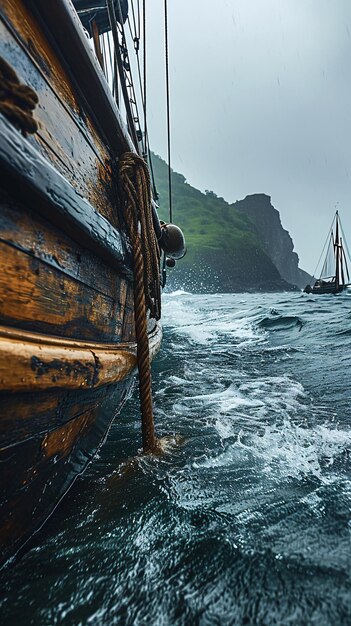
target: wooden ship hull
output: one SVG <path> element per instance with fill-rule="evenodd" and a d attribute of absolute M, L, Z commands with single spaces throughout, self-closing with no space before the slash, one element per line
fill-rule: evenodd
<path fill-rule="evenodd" d="M 315 284 L 308 292 L 316 295 L 329 294 L 333 294 L 335 295 L 343 292 L 348 287 L 345 285 L 336 285 L 332 283 L 323 282 L 321 283 Z"/>
<path fill-rule="evenodd" d="M 69 0 L 0 0 L 0 57 L 10 64 L 21 82 L 35 89 L 39 102 L 34 114 L 38 124 L 37 132 L 24 137 L 9 117 L 0 112 L 0 353 L 0 560 L 7 559 L 43 523 L 77 476 L 92 458 L 126 399 L 136 371 L 136 347 L 131 246 L 127 237 L 119 199 L 117 176 L 118 160 L 121 154 L 134 148 Z M 160 325 L 149 319 L 149 338 L 151 357 L 158 351 L 161 339 Z"/>

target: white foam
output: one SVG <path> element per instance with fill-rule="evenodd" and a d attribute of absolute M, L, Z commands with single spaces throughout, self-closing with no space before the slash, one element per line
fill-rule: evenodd
<path fill-rule="evenodd" d="M 211 407 L 212 420 L 219 433 L 224 419 L 229 429 L 228 420 L 231 420 L 233 434 L 237 432 L 238 418 L 254 423 L 262 423 L 268 417 L 272 419 L 277 418 L 287 417 L 298 412 L 306 395 L 302 385 L 286 376 L 264 377 L 252 381 L 236 372 L 228 372 L 237 382 L 230 384 L 226 387 L 221 386 L 210 393 L 184 396 L 182 402 L 186 404 L 190 403 L 197 403 Z"/>
<path fill-rule="evenodd" d="M 308 428 L 294 424 L 286 418 L 281 425 L 267 426 L 262 435 L 256 434 L 251 434 L 249 440 L 245 444 L 245 448 L 251 452 L 255 457 L 260 457 L 264 462 L 263 471 L 276 474 L 277 478 L 283 475 L 296 478 L 301 478 L 313 475 L 323 483 L 327 483 L 335 479 L 330 472 L 326 474 L 323 470 L 323 465 L 331 466 L 339 455 L 351 447 L 351 431 L 333 428 L 331 424 L 320 425 L 313 428 Z M 239 445 L 244 445 L 239 437 L 238 441 Z"/>
<path fill-rule="evenodd" d="M 333 480 L 331 469 L 336 458 L 342 453 L 351 448 L 351 430 L 337 428 L 333 423 L 327 420 L 321 425 L 312 426 L 305 424 L 306 416 L 310 414 L 309 398 L 301 384 L 285 375 L 252 380 L 242 379 L 223 388 L 214 389 L 212 393 L 200 394 L 181 398 L 179 410 L 192 406 L 192 412 L 206 407 L 208 427 L 216 432 L 222 443 L 223 448 L 220 452 L 198 460 L 194 463 L 194 468 L 234 467 L 240 459 L 240 450 L 245 453 L 246 462 L 250 457 L 258 466 L 260 471 L 279 481 L 283 478 L 290 477 L 301 479 L 312 475 L 324 483 Z"/>
<path fill-rule="evenodd" d="M 181 289 L 177 289 L 179 290 L 176 290 L 167 294 L 168 297 L 176 297 L 186 295 L 191 295 L 191 292 L 188 292 Z"/>
<path fill-rule="evenodd" d="M 193 295 L 190 302 L 186 298 L 165 298 L 163 305 L 163 320 L 164 326 L 172 329 L 176 329 L 179 334 L 186 337 L 192 342 L 201 345 L 205 345 L 217 340 L 224 335 L 227 341 L 233 340 L 243 344 L 254 341 L 262 341 L 264 333 L 254 327 L 247 315 L 247 310 L 239 310 L 229 313 L 224 313 L 220 308 L 215 306 L 209 311 L 208 307 L 205 311 L 197 307 L 197 299 Z M 181 292 L 173 292 L 179 296 Z"/>

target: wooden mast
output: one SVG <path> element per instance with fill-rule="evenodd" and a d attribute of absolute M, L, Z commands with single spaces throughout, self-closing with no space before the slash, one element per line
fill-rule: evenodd
<path fill-rule="evenodd" d="M 339 228 L 339 220 L 338 211 L 336 211 L 336 230 L 334 247 L 335 251 L 336 265 L 335 282 L 336 284 L 336 289 L 338 289 L 340 284 L 340 249 Z"/>
<path fill-rule="evenodd" d="M 103 72 L 105 72 L 103 55 L 102 52 L 100 42 L 100 35 L 98 26 L 96 20 L 92 20 L 92 26 L 93 40 L 95 52 L 100 65 Z"/>

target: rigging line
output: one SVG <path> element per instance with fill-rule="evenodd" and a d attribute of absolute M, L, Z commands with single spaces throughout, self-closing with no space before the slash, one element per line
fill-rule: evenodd
<path fill-rule="evenodd" d="M 331 226 L 328 232 L 326 240 L 324 245 L 314 272 L 312 276 L 313 277 L 315 277 L 318 268 L 323 255 L 324 255 L 325 250 L 329 240 L 331 233 L 332 235 L 332 230 L 334 222 L 334 218 L 331 225 Z M 323 266 L 324 268 L 324 263 Z"/>
<path fill-rule="evenodd" d="M 329 264 L 328 253 L 324 261 L 322 268 L 321 267 L 320 277 L 327 277 L 329 274 L 330 266 L 329 268 Z"/>
<path fill-rule="evenodd" d="M 119 106 L 119 98 L 117 82 L 117 77 L 116 56 L 113 48 L 112 52 L 112 47 L 110 39 L 110 34 L 108 31 L 107 37 L 109 56 L 111 76 L 111 88 L 112 94 L 115 99 L 118 106 Z M 113 47 L 115 42 L 112 41 Z"/>
<path fill-rule="evenodd" d="M 102 43 L 102 51 L 104 66 L 104 71 L 107 82 L 108 82 L 108 66 L 107 59 L 106 46 L 105 35 L 104 33 L 101 37 Z"/>
<path fill-rule="evenodd" d="M 141 101 L 142 105 L 144 120 L 144 154 L 148 153 L 147 152 L 146 138 L 147 134 L 146 127 L 146 122 L 144 104 L 144 100 L 142 80 L 141 69 L 140 59 L 139 52 L 139 46 L 134 46 L 136 56 L 137 64 L 137 70 L 139 82 L 140 94 Z M 128 23 L 130 35 L 135 43 L 135 39 L 133 36 L 131 25 L 129 17 L 128 18 Z M 138 41 L 139 43 L 139 38 Z"/>
<path fill-rule="evenodd" d="M 129 129 L 132 136 L 134 145 L 137 152 L 138 152 L 138 139 L 135 125 L 130 101 L 125 79 L 125 75 L 119 42 L 117 24 L 113 0 L 106 0 L 106 4 L 108 12 L 108 15 L 113 37 L 115 50 L 115 59 L 116 57 L 119 72 L 121 85 L 127 116 Z M 118 1 L 119 16 L 122 16 L 119 0 Z"/>
<path fill-rule="evenodd" d="M 340 239 L 341 245 L 341 249 L 339 249 L 339 262 L 341 270 L 341 276 L 342 284 L 345 284 L 344 266 L 343 264 L 344 250 L 342 246 L 342 238 Z"/>
<path fill-rule="evenodd" d="M 112 56 L 111 45 L 109 32 L 107 32 L 107 44 L 109 56 L 109 65 L 111 76 L 111 91 L 113 91 L 113 84 L 114 72 Z"/>
<path fill-rule="evenodd" d="M 128 86 L 131 92 L 131 96 L 129 99 L 131 104 L 134 104 L 135 109 L 134 122 L 138 125 L 139 129 L 139 133 L 137 128 L 137 136 L 138 134 L 142 135 L 140 125 L 140 119 L 133 78 L 132 71 L 129 59 L 129 55 L 123 22 L 123 19 L 121 7 L 120 0 L 117 0 L 117 4 L 120 17 L 120 25 L 122 36 L 122 44 L 124 56 L 123 64 L 125 80 L 128 80 Z M 142 142 L 142 137 L 138 138 Z M 126 70 L 126 62 L 128 67 Z"/>
<path fill-rule="evenodd" d="M 149 139 L 149 135 L 147 125 L 146 113 L 144 101 L 144 90 L 142 77 L 141 70 L 140 58 L 139 53 L 139 45 L 137 48 L 135 45 L 135 50 L 137 62 L 137 66 L 139 82 L 140 93 L 143 110 L 144 120 L 144 156 L 148 161 L 151 175 L 153 195 L 156 201 L 159 197 L 156 187 L 155 179 L 150 148 Z M 132 39 L 134 40 L 130 22 L 128 17 L 128 22 L 130 34 Z M 144 51 L 146 47 L 146 42 L 144 38 Z M 145 37 L 146 35 L 146 25 L 145 27 Z"/>
<path fill-rule="evenodd" d="M 146 139 L 148 131 L 147 128 L 147 43 L 146 20 L 146 0 L 143 0 L 143 9 L 142 7 L 143 15 L 143 92 L 142 90 L 143 96 L 144 124 L 145 140 L 145 154 L 147 157 L 147 141 Z"/>
<path fill-rule="evenodd" d="M 140 17 L 138 14 L 138 18 L 139 26 L 137 30 L 135 15 L 134 7 L 134 3 L 133 0 L 131 0 L 132 13 L 134 28 L 135 38 L 140 39 Z M 128 22 L 129 20 L 129 14 L 128 16 Z M 138 12 L 139 10 L 139 5 L 138 7 Z"/>
<path fill-rule="evenodd" d="M 348 281 L 350 281 L 350 277 L 348 267 L 347 261 L 344 248 L 342 248 L 342 252 L 344 259 L 346 272 Z"/>
<path fill-rule="evenodd" d="M 137 6 L 138 14 L 137 12 L 138 18 L 138 29 L 139 39 L 140 37 L 141 29 L 141 25 L 140 8 L 140 4 L 139 0 L 137 0 Z"/>
<path fill-rule="evenodd" d="M 117 7 L 120 19 L 120 31 L 122 39 L 121 45 L 119 44 L 118 33 L 116 28 L 117 36 L 117 42 L 119 53 L 120 66 L 123 73 L 124 83 L 126 87 L 126 91 L 128 100 L 128 105 L 125 103 L 130 111 L 132 118 L 132 125 L 133 129 L 131 132 L 135 135 L 137 143 L 134 144 L 139 153 L 139 141 L 142 142 L 142 134 L 140 124 L 140 119 L 133 78 L 132 71 L 129 58 L 129 54 L 127 45 L 120 0 L 117 0 Z M 111 0 L 107 0 L 108 4 L 109 4 Z"/>
<path fill-rule="evenodd" d="M 166 81 L 166 96 L 167 118 L 167 134 L 168 156 L 168 180 L 169 202 L 169 220 L 171 224 L 173 221 L 172 196 L 171 166 L 171 140 L 170 117 L 170 99 L 169 76 L 169 67 L 168 44 L 168 19 L 167 0 L 164 0 L 164 19 L 165 41 L 165 59 Z"/>
<path fill-rule="evenodd" d="M 115 99 L 118 106 L 119 106 L 119 101 L 120 99 L 118 87 L 118 72 L 116 59 L 116 55 L 114 52 L 113 76 L 113 95 Z"/>
<path fill-rule="evenodd" d="M 344 248 L 346 248 L 347 253 L 350 261 L 351 261 L 351 257 L 350 252 L 344 232 L 341 222 L 341 220 L 339 220 L 340 228 L 343 239 Z"/>
<path fill-rule="evenodd" d="M 139 82 L 141 96 L 143 108 L 143 113 L 145 117 L 144 102 L 144 97 L 142 79 L 141 68 L 140 59 L 138 51 L 136 51 L 137 62 L 137 66 Z M 146 120 L 144 118 L 144 124 Z"/>
<path fill-rule="evenodd" d="M 136 36 L 135 31 L 133 32 L 131 23 L 129 15 L 128 15 L 127 19 L 129 30 L 130 36 L 134 43 L 134 47 L 136 51 L 137 47 L 138 45 L 139 47 L 139 38 Z"/>
<path fill-rule="evenodd" d="M 139 39 L 135 31 L 135 35 L 133 35 L 131 22 L 128 15 L 128 25 L 131 38 L 134 42 L 138 38 L 138 44 L 134 46 L 137 62 L 137 68 L 139 81 L 140 95 L 143 109 L 144 121 L 144 157 L 148 160 L 150 171 L 152 184 L 153 196 L 156 201 L 159 197 L 156 186 L 154 171 L 150 149 L 149 136 L 147 125 L 146 111 L 144 90 L 146 87 L 146 14 L 143 23 L 143 32 L 144 54 L 145 63 L 144 66 L 145 85 L 143 88 L 143 83 L 139 51 Z M 138 1 L 139 34 L 140 38 L 140 9 L 139 0 Z M 136 29 L 135 21 L 135 17 L 133 14 L 134 29 Z M 132 9 L 134 14 L 133 1 L 132 4 Z"/>
<path fill-rule="evenodd" d="M 156 185 L 154 171 L 152 159 L 149 142 L 149 138 L 147 134 L 146 136 L 147 142 L 147 149 L 148 161 L 151 175 L 152 185 L 153 196 L 156 202 L 159 198 L 159 196 Z"/>

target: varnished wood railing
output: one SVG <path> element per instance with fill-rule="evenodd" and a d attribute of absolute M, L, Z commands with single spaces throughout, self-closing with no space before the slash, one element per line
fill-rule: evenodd
<path fill-rule="evenodd" d="M 73 389 L 94 388 L 124 380 L 136 367 L 136 352 L 137 348 L 135 343 L 109 344 L 88 342 L 65 339 L 3 327 L 0 327 L 0 391 L 12 392 L 35 391 L 42 391 L 57 388 Z M 160 347 L 162 335 L 161 327 L 158 324 L 149 336 L 151 358 L 155 355 Z"/>

